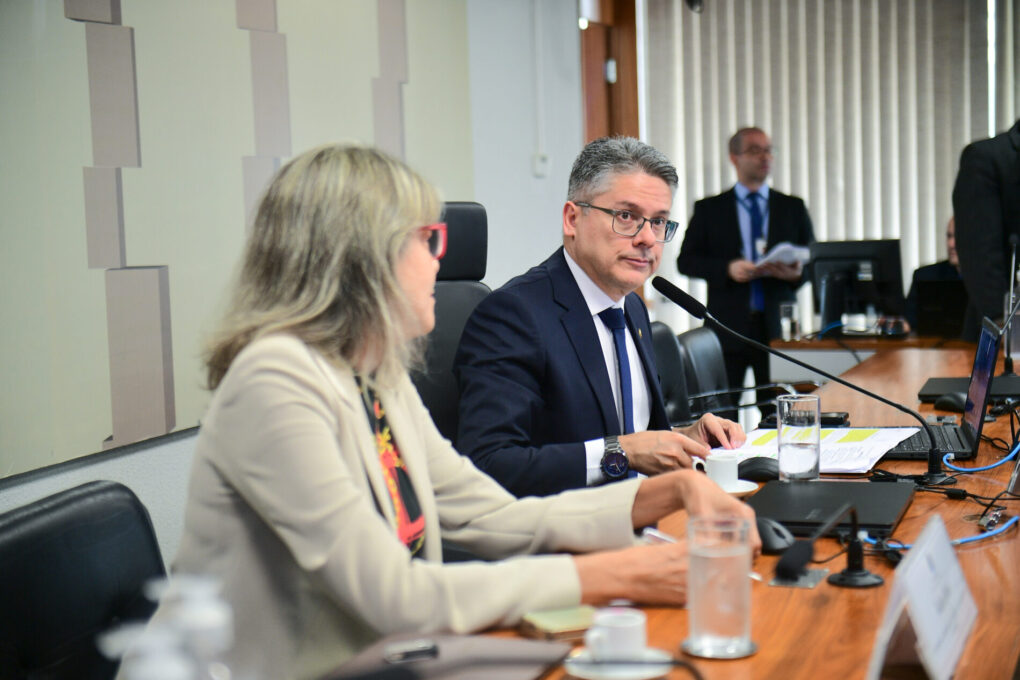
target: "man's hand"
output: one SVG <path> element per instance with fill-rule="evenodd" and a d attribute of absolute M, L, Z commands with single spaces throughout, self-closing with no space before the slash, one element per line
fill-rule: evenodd
<path fill-rule="evenodd" d="M 650 476 L 677 469 L 692 467 L 691 455 L 703 457 L 709 453 L 709 446 L 701 441 L 696 441 L 685 433 L 679 432 L 653 430 L 618 436 L 618 442 L 627 456 L 631 469 Z"/>
<path fill-rule="evenodd" d="M 702 443 L 710 447 L 722 447 L 728 449 L 736 448 L 742 445 L 746 440 L 746 435 L 739 423 L 707 413 L 703 415 L 698 421 L 684 428 L 676 428 L 674 431 L 685 435 L 696 442 Z"/>
<path fill-rule="evenodd" d="M 757 277 L 755 264 L 749 260 L 743 259 L 737 259 L 730 262 L 727 269 L 729 277 L 733 280 L 739 283 L 745 283 Z"/>
<path fill-rule="evenodd" d="M 800 262 L 796 262 L 793 264 L 785 264 L 777 262 L 771 262 L 756 267 L 755 272 L 755 277 L 770 277 L 780 279 L 789 282 L 794 282 L 799 281 L 802 275 L 802 266 Z"/>

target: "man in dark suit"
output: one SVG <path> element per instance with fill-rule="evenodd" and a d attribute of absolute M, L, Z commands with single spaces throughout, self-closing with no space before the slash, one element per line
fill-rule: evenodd
<path fill-rule="evenodd" d="M 739 332 L 763 343 L 780 336 L 779 304 L 795 301 L 795 292 L 802 282 L 801 262 L 754 264 L 778 243 L 786 242 L 805 247 L 814 241 L 812 223 L 802 199 L 770 189 L 767 182 L 773 156 L 771 142 L 767 134 L 757 127 L 738 130 L 729 141 L 729 157 L 736 170 L 738 182 L 735 187 L 718 195 L 697 201 L 677 261 L 678 270 L 685 275 L 706 280 L 708 284 L 708 309 L 718 320 Z M 757 385 L 770 382 L 767 355 L 724 335 L 720 337 L 731 387 L 742 387 L 747 366 L 751 366 Z"/>
<path fill-rule="evenodd" d="M 950 281 L 961 281 L 959 270 L 959 259 L 955 244 L 955 222 L 954 217 L 950 217 L 946 230 L 947 259 L 935 263 L 919 267 L 913 272 L 911 284 L 906 300 L 906 316 L 911 328 L 916 330 L 918 323 L 918 289 L 923 282 Z M 959 321 L 959 317 L 955 320 Z"/>
<path fill-rule="evenodd" d="M 979 333 L 981 316 L 999 319 L 1004 315 L 1004 298 L 1009 288 L 1009 271 L 1011 254 L 1010 235 L 1020 234 L 1020 119 L 1011 129 L 992 138 L 975 142 L 964 148 L 952 196 L 956 225 L 957 246 L 961 274 L 970 300 L 964 336 L 975 340 Z"/>
<path fill-rule="evenodd" d="M 637 291 L 660 264 L 663 243 L 673 237 L 678 225 L 668 218 L 677 181 L 676 170 L 663 154 L 633 138 L 602 138 L 587 145 L 574 163 L 562 216 L 563 246 L 544 262 L 493 292 L 478 305 L 464 328 L 454 367 L 461 390 L 457 449 L 516 496 L 543 495 L 620 479 L 635 471 L 651 475 L 691 464 L 690 455 L 706 455 L 709 445 L 738 446 L 745 438 L 738 424 L 707 415 L 689 428 L 673 432 L 666 417 L 654 360 L 648 313 Z"/>

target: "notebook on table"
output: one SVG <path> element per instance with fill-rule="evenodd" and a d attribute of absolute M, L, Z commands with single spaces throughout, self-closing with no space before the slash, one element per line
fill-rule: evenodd
<path fill-rule="evenodd" d="M 746 501 L 757 514 L 778 521 L 796 535 L 810 535 L 825 522 L 845 503 L 851 504 L 857 511 L 859 526 L 873 536 L 887 536 L 891 534 L 903 516 L 913 497 L 915 485 L 911 482 L 805 481 L 801 482 L 770 481 Z M 851 518 L 848 514 L 834 529 L 832 533 L 852 530 Z"/>
<path fill-rule="evenodd" d="M 982 323 L 982 328 L 975 355 L 970 378 L 966 388 L 967 399 L 961 425 L 930 425 L 935 438 L 940 453 L 953 453 L 957 460 L 971 460 L 977 452 L 990 393 L 990 388 L 997 358 L 1001 333 L 997 326 L 986 317 Z M 889 450 L 884 456 L 885 459 L 926 459 L 931 442 L 923 429 Z"/>

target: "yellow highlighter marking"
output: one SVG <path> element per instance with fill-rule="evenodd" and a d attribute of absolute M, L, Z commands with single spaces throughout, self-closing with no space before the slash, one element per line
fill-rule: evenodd
<path fill-rule="evenodd" d="M 863 428 L 859 429 L 850 429 L 840 440 L 841 443 L 858 443 L 867 440 L 879 431 L 876 429 L 870 428 L 866 429 Z"/>

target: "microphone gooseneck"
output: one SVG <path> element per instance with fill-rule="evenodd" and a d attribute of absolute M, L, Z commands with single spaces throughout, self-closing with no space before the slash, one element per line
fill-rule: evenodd
<path fill-rule="evenodd" d="M 916 479 L 918 483 L 923 485 L 954 484 L 956 479 L 945 474 L 942 469 L 941 458 L 931 427 L 917 412 L 791 356 L 745 336 L 731 329 L 716 319 L 707 311 L 706 307 L 691 296 L 661 276 L 657 276 L 652 279 L 652 286 L 664 296 L 698 319 L 715 329 L 720 330 L 744 343 L 779 357 L 883 403 L 911 416 L 919 422 L 926 433 L 929 440 L 930 448 L 928 454 L 928 471 Z"/>

